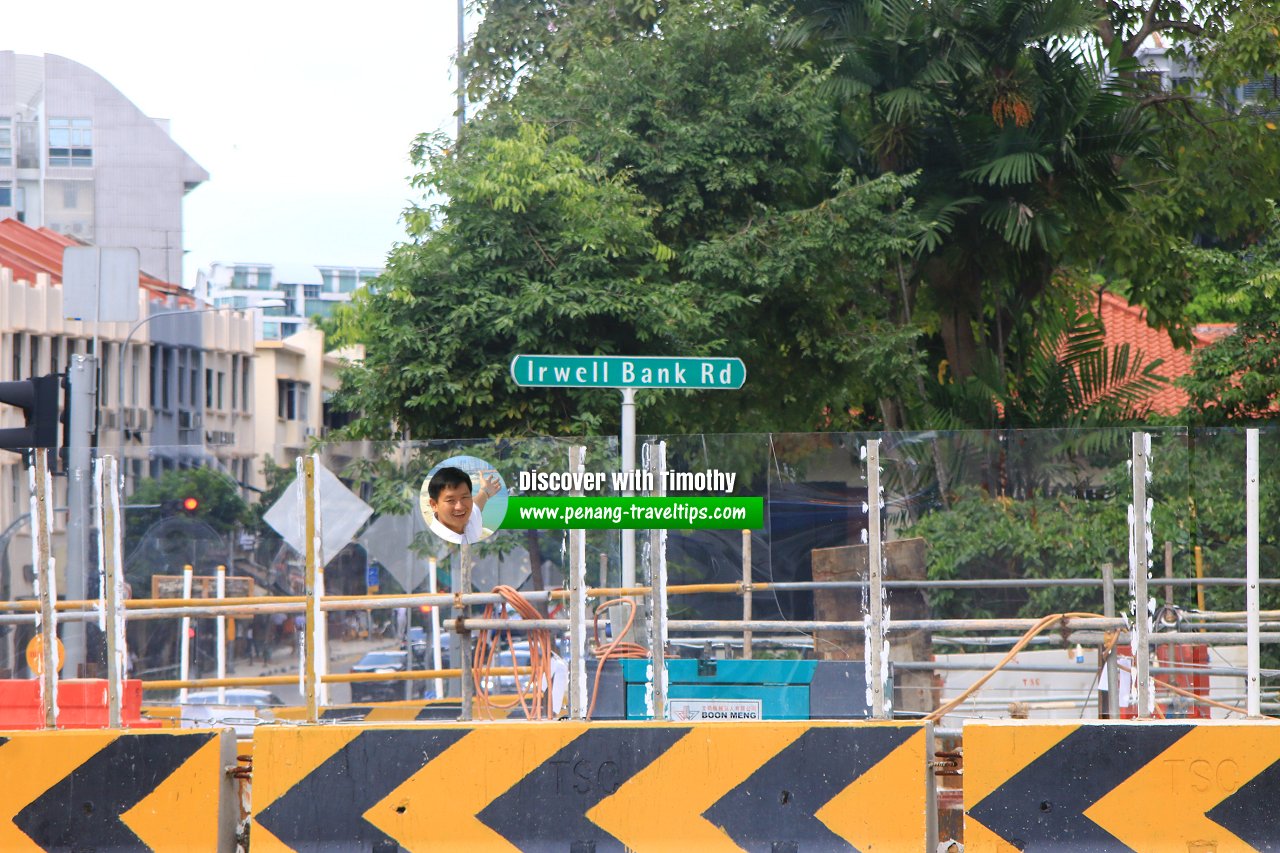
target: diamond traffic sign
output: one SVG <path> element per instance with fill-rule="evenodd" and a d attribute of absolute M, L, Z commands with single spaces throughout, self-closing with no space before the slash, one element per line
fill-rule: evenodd
<path fill-rule="evenodd" d="M 372 508 L 351 491 L 331 472 L 321 464 L 316 465 L 316 475 L 319 486 L 318 520 L 322 534 L 320 564 L 325 565 L 344 548 L 372 514 Z M 305 535 L 303 529 L 303 509 L 298 494 L 296 477 L 280 498 L 264 515 L 264 519 L 297 553 L 305 553 Z"/>

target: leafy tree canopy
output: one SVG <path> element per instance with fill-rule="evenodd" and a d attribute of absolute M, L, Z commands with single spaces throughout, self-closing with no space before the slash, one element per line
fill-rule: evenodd
<path fill-rule="evenodd" d="M 408 212 L 410 241 L 395 248 L 384 276 L 330 327 L 340 336 L 366 343 L 366 360 L 344 383 L 345 405 L 364 413 L 354 433 L 384 436 L 392 422 L 419 437 L 615 431 L 616 393 L 517 389 L 506 371 L 512 355 L 530 352 L 739 356 L 748 365 L 748 387 L 708 408 L 705 394 L 641 394 L 643 426 L 651 430 L 812 428 L 823 411 L 847 412 L 881 385 L 898 384 L 919 370 L 913 354 L 914 332 L 893 329 L 884 292 L 897 287 L 889 273 L 916 226 L 905 194 L 911 181 L 891 175 L 868 181 L 840 171 L 826 148 L 835 117 L 822 86 L 823 74 L 777 47 L 780 24 L 763 9 L 716 0 L 682 6 L 663 15 L 661 32 L 622 33 L 609 45 L 583 41 L 569 60 L 528 69 L 511 101 L 494 102 L 470 124 L 457 151 L 441 139 L 423 138 L 414 152 L 418 185 L 436 202 Z"/>

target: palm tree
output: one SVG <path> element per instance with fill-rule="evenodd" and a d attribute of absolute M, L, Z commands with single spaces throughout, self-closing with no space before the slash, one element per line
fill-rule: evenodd
<path fill-rule="evenodd" d="M 825 53 L 835 65 L 831 86 L 848 111 L 850 156 L 873 173 L 919 171 L 917 209 L 929 223 L 918 236 L 915 263 L 904 275 L 902 317 L 924 309 L 936 312 L 937 329 L 952 374 L 961 380 L 974 374 L 986 352 L 999 373 L 1005 371 L 1011 337 L 1071 253 L 1076 221 L 1125 206 L 1125 185 L 1119 170 L 1125 160 L 1148 156 L 1145 118 L 1121 92 L 1127 81 L 1108 75 L 1100 56 L 1090 53 L 1085 35 L 1100 14 L 1089 0 L 800 0 L 791 43 Z"/>

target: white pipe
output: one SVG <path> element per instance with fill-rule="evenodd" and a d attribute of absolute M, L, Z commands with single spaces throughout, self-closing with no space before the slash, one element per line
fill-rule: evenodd
<path fill-rule="evenodd" d="M 126 640 L 121 538 L 120 481 L 118 462 L 114 457 L 108 455 L 98 458 L 94 466 L 94 487 L 98 497 L 95 515 L 98 531 L 98 553 L 101 621 L 107 645 L 107 679 L 108 723 L 111 728 L 119 728 L 123 721 L 123 683 L 127 675 L 128 654 Z"/>
<path fill-rule="evenodd" d="M 1259 475 L 1258 445 L 1259 430 L 1255 428 L 1246 429 L 1246 595 L 1247 629 L 1247 712 L 1250 717 L 1260 717 L 1260 604 L 1259 581 Z"/>
<path fill-rule="evenodd" d="M 1129 513 L 1130 540 L 1129 555 L 1130 560 L 1131 610 L 1134 622 L 1131 644 L 1136 666 L 1132 685 L 1138 719 L 1146 719 L 1152 715 L 1154 703 L 1154 684 L 1150 678 L 1150 624 L 1151 614 L 1148 602 L 1149 557 L 1152 547 L 1151 508 L 1146 489 L 1149 477 L 1150 435 L 1136 431 L 1132 436 L 1131 456 L 1133 499 Z"/>
<path fill-rule="evenodd" d="M 216 617 L 216 668 L 217 678 L 226 679 L 226 616 L 221 614 Z M 215 581 L 215 598 L 219 600 L 226 598 L 226 567 L 219 564 L 216 568 Z M 225 704 L 226 698 L 225 687 L 219 686 L 218 691 L 218 703 Z"/>
<path fill-rule="evenodd" d="M 181 621 L 179 643 L 180 656 L 179 671 L 179 679 L 185 681 L 190 679 L 190 641 L 189 637 L 191 621 L 190 616 L 183 616 Z M 190 600 L 192 588 L 193 570 L 192 565 L 185 565 L 183 571 L 183 598 Z M 188 695 L 188 688 L 181 688 L 179 692 L 179 703 L 185 703 Z"/>
<path fill-rule="evenodd" d="M 41 670 L 39 682 L 44 724 L 48 728 L 55 728 L 57 719 L 58 665 L 57 612 L 54 607 L 57 597 L 56 570 L 51 548 L 52 534 L 52 514 L 49 509 L 49 497 L 53 490 L 48 465 L 48 450 L 34 449 L 33 464 L 29 472 L 30 510 L 33 527 L 32 546 L 35 592 L 40 602 L 40 610 L 37 614 L 36 630 L 41 638 Z"/>
<path fill-rule="evenodd" d="M 430 609 L 432 646 L 433 667 L 436 671 L 442 669 L 442 651 L 440 639 L 441 626 L 439 612 L 439 605 L 433 605 Z M 428 576 L 429 592 L 433 594 L 437 593 L 437 571 L 438 565 L 437 558 L 433 556 L 428 559 Z M 435 698 L 444 698 L 444 679 L 436 678 L 435 683 Z"/>
<path fill-rule="evenodd" d="M 635 398 L 635 388 L 622 388 L 621 420 L 621 469 L 624 473 L 634 471 L 636 467 Z M 621 585 L 626 588 L 635 586 L 635 565 L 636 539 L 635 530 L 629 528 L 621 530 Z M 622 496 L 631 497 L 636 493 L 632 490 L 625 490 Z"/>
<path fill-rule="evenodd" d="M 868 702 L 874 719 L 888 719 L 889 703 L 884 690 L 889 663 L 884 618 L 886 609 L 883 582 L 884 561 L 881 522 L 880 439 L 872 439 L 866 443 L 868 536 L 868 570 L 869 588 L 867 604 L 868 629 L 864 635 L 867 652 L 865 656 L 866 680 L 869 690 Z"/>

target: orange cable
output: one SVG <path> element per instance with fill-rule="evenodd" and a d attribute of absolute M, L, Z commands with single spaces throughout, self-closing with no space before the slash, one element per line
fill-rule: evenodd
<path fill-rule="evenodd" d="M 592 650 L 598 660 L 591 698 L 587 712 L 587 720 L 593 716 L 601 677 L 607 662 L 614 658 L 648 658 L 648 651 L 641 645 L 622 641 L 633 625 L 637 609 L 635 601 L 625 598 L 617 598 L 602 602 L 596 606 L 594 613 L 594 642 Z M 599 615 L 612 604 L 625 604 L 631 606 L 625 626 L 608 645 L 601 646 L 599 632 Z"/>

